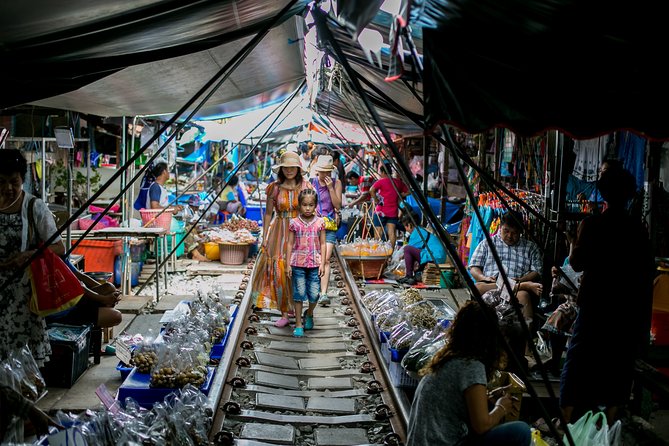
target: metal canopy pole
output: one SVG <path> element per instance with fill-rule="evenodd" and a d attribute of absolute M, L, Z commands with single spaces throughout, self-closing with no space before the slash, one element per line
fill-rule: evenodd
<path fill-rule="evenodd" d="M 47 167 L 46 158 L 46 142 L 45 138 L 42 138 L 41 145 L 42 168 L 41 171 L 41 198 L 46 204 L 48 199 L 46 189 L 46 165 Z"/>

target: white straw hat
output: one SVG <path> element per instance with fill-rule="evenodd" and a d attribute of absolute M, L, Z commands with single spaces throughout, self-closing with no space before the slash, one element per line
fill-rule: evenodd
<path fill-rule="evenodd" d="M 317 159 L 313 167 L 313 172 L 332 172 L 335 168 L 333 164 L 333 157 L 329 155 L 320 155 Z"/>

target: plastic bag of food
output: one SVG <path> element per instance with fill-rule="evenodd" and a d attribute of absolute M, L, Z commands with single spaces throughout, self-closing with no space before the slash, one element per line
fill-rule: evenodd
<path fill-rule="evenodd" d="M 154 344 L 154 336 L 147 336 L 132 352 L 131 365 L 137 367 L 139 373 L 142 373 L 146 374 L 151 372 L 151 369 L 155 366 L 158 361 L 158 351 L 160 347 L 160 344 Z"/>
<path fill-rule="evenodd" d="M 14 352 L 10 352 L 7 362 L 11 365 L 20 388 L 20 392 L 24 397 L 33 402 L 37 400 L 40 394 L 34 381 L 29 378 L 21 361 L 17 357 Z"/>
<path fill-rule="evenodd" d="M 446 345 L 448 338 L 448 324 L 439 323 L 431 330 L 427 330 L 416 340 L 402 360 L 402 365 L 409 373 L 413 373 L 412 377 L 417 377 L 418 372 L 426 366 L 437 352 Z"/>
<path fill-rule="evenodd" d="M 395 251 L 392 255 L 384 271 L 383 276 L 389 279 L 396 280 L 406 276 L 406 264 L 404 258 L 404 246 Z"/>
<path fill-rule="evenodd" d="M 369 311 L 373 315 L 377 315 L 387 310 L 392 309 L 397 309 L 399 306 L 398 299 L 398 295 L 392 291 L 388 291 L 380 295 L 379 295 L 377 299 L 370 303 Z"/>
<path fill-rule="evenodd" d="M 405 316 L 413 326 L 425 330 L 432 330 L 436 325 L 441 315 L 429 301 L 426 300 L 422 300 L 407 306 L 404 308 Z"/>
<path fill-rule="evenodd" d="M 158 358 L 156 363 L 151 370 L 150 387 L 165 388 L 174 388 L 177 386 L 176 382 L 180 361 L 179 354 L 180 354 L 178 346 L 173 344 L 166 344 L 158 353 Z"/>
<path fill-rule="evenodd" d="M 27 381 L 26 385 L 30 386 L 35 388 L 38 400 L 46 391 L 46 383 L 28 346 L 23 346 L 22 348 L 14 351 L 11 354 L 22 366 Z"/>
<path fill-rule="evenodd" d="M 424 301 L 423 297 L 417 289 L 413 288 L 408 288 L 401 292 L 399 296 L 399 301 L 403 308 L 404 307 L 420 302 Z"/>
<path fill-rule="evenodd" d="M 408 319 L 403 319 L 392 329 L 389 340 L 389 348 L 401 351 L 408 351 L 411 346 L 418 338 L 420 338 L 425 330 L 416 326 L 412 325 Z"/>

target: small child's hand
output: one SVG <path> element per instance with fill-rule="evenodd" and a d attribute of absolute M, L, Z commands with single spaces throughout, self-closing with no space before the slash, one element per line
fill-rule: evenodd
<path fill-rule="evenodd" d="M 292 277 L 292 269 L 290 265 L 287 265 L 286 268 L 286 273 L 288 277 Z"/>
<path fill-rule="evenodd" d="M 323 276 L 325 272 L 325 266 L 320 264 L 318 272 L 319 277 L 323 277 Z"/>

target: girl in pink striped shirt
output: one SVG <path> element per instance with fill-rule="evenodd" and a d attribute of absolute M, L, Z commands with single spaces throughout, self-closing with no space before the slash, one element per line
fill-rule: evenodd
<path fill-rule="evenodd" d="M 318 197 L 314 189 L 303 189 L 298 196 L 299 217 L 290 219 L 288 237 L 288 249 L 287 256 L 289 263 L 286 269 L 287 275 L 292 278 L 296 325 L 293 334 L 296 338 L 304 336 L 304 329 L 313 329 L 313 312 L 319 299 L 320 289 L 320 278 L 324 275 L 325 265 L 325 256 L 321 255 L 325 251 L 326 245 L 325 226 L 322 218 L 316 216 L 317 201 Z M 304 327 L 302 311 L 304 301 L 308 301 L 308 308 L 304 316 Z"/>

